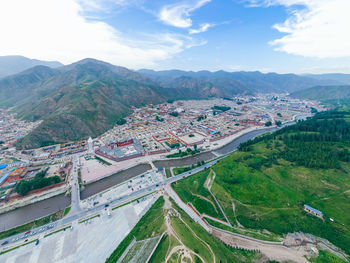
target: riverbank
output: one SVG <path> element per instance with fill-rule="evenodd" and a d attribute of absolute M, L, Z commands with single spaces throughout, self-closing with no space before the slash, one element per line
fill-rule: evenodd
<path fill-rule="evenodd" d="M 0 229 L 5 230 L 10 228 L 14 225 L 20 225 L 58 211 L 70 205 L 70 197 L 58 195 L 17 209 L 6 213 L 0 214 Z M 91 196 L 101 192 L 145 172 L 150 169 L 150 163 L 139 164 L 131 168 L 113 174 L 109 176 L 85 186 L 85 189 L 81 191 L 81 199 L 83 200 Z M 211 150 L 196 155 L 178 159 L 166 159 L 155 161 L 151 159 L 156 167 L 181 167 L 196 164 L 200 161 L 208 161 L 217 158 L 217 156 L 213 154 Z M 273 127 L 255 130 L 250 130 L 240 134 L 239 137 L 237 133 L 228 143 L 215 151 L 225 154 L 236 150 L 240 143 L 251 139 L 263 133 L 272 131 L 279 127 Z"/>

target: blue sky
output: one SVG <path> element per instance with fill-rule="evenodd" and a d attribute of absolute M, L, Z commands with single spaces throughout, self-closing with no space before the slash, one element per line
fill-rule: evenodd
<path fill-rule="evenodd" d="M 168 0 L 157 1 L 151 0 L 2 0 L 0 4 L 0 33 L 2 37 L 0 44 L 0 55 L 22 55 L 33 58 L 49 60 L 57 60 L 67 64 L 87 57 L 91 57 L 134 69 L 144 68 L 163 69 L 206 70 L 249 71 L 307 73 L 341 72 L 350 73 L 350 38 L 348 33 L 350 0 L 184 0 L 180 1 Z"/>

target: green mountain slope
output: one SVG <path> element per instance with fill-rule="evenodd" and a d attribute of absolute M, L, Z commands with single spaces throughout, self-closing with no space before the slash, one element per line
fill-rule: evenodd
<path fill-rule="evenodd" d="M 157 71 L 143 69 L 138 71 L 153 80 L 160 83 L 163 87 L 185 87 L 190 89 L 204 87 L 213 87 L 217 90 L 213 90 L 211 93 L 221 97 L 224 94 L 244 94 L 272 92 L 291 92 L 308 88 L 318 85 L 337 85 L 341 83 L 335 80 L 331 80 L 315 79 L 310 77 L 291 74 L 283 74 L 269 73 L 265 74 L 257 71 L 253 72 L 234 72 L 218 71 L 214 72 L 206 71 L 199 71 L 199 72 L 175 70 Z"/>
<path fill-rule="evenodd" d="M 158 103 L 166 100 L 161 88 L 139 74 L 120 67 L 116 67 L 106 63 L 90 59 L 86 59 L 68 66 L 60 68 L 45 76 L 24 72 L 9 79 L 17 85 L 2 85 L 6 79 L 0 82 L 0 94 L 8 94 L 1 99 L 9 106 L 14 106 L 14 111 L 18 113 L 18 117 L 29 121 L 44 120 L 41 124 L 18 144 L 20 147 L 31 148 L 53 143 L 79 139 L 90 136 L 96 136 L 111 128 L 120 119 L 130 113 L 131 106 L 139 106 L 150 103 Z M 36 68 L 31 71 L 50 71 L 47 67 Z M 22 100 L 17 100 L 19 92 Z M 28 84 L 27 78 L 31 79 Z M 26 81 L 22 82 L 23 77 Z"/>
<path fill-rule="evenodd" d="M 52 77 L 58 74 L 58 70 L 54 69 L 44 66 L 36 66 L 20 73 L 15 75 L 6 77 L 0 80 L 0 106 L 7 107 L 15 105 L 20 103 L 24 100 L 26 100 L 30 97 L 35 95 L 40 96 L 40 92 L 45 92 L 45 90 L 41 91 L 37 88 L 44 80 Z M 36 90 L 36 93 L 33 93 L 34 89 Z"/>
<path fill-rule="evenodd" d="M 291 96 L 298 98 L 302 98 L 307 99 L 323 101 L 330 100 L 335 100 L 339 99 L 350 98 L 350 86 L 316 86 L 314 87 L 292 93 L 291 92 Z"/>
<path fill-rule="evenodd" d="M 59 62 L 55 61 L 45 61 L 33 59 L 31 59 L 21 56 L 0 56 L 0 78 L 8 76 L 19 73 L 30 68 L 41 65 L 41 66 L 45 66 L 53 68 L 56 68 L 64 65 Z"/>
<path fill-rule="evenodd" d="M 272 134 L 264 135 L 246 143 L 241 144 L 240 151 L 235 152 L 212 167 L 216 175 L 211 191 L 219 201 L 234 228 L 229 229 L 221 224 L 217 225 L 228 230 L 244 234 L 252 233 L 259 238 L 265 238 L 268 232 L 259 232 L 265 229 L 274 234 L 280 235 L 299 231 L 312 234 L 327 239 L 350 255 L 350 188 L 350 112 L 325 112 L 318 114 L 312 119 L 282 129 Z M 204 171 L 176 183 L 174 188 L 182 199 L 195 205 L 200 212 L 215 216 L 209 209 L 212 205 L 203 198 L 210 200 L 211 196 L 202 185 L 210 171 Z M 306 213 L 302 208 L 305 203 L 323 212 L 324 220 Z M 205 196 L 200 200 L 195 199 L 197 195 Z"/>
<path fill-rule="evenodd" d="M 197 72 L 172 71 L 158 72 L 144 70 L 136 72 L 93 59 L 85 59 L 72 64 L 53 69 L 45 66 L 38 66 L 0 80 L 0 107 L 12 107 L 19 118 L 30 121 L 43 120 L 40 125 L 17 145 L 26 148 L 38 147 L 56 142 L 61 142 L 79 139 L 90 136 L 97 136 L 109 129 L 121 118 L 130 113 L 131 106 L 137 107 L 150 103 L 159 103 L 171 99 L 192 99 L 216 97 L 229 97 L 239 94 L 252 94 L 257 92 L 286 91 L 308 87 L 319 83 L 321 81 L 290 74 L 283 75 L 275 74 L 263 74 L 259 72 L 237 72 L 231 73 L 222 71 L 214 72 L 203 71 Z"/>

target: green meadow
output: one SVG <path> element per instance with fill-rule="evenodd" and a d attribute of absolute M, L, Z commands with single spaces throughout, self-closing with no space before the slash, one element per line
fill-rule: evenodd
<path fill-rule="evenodd" d="M 213 166 L 216 176 L 211 192 L 215 195 L 234 227 L 241 230 L 246 229 L 269 232 L 276 237 L 292 232 L 299 231 L 312 234 L 327 239 L 350 255 L 350 124 L 347 120 L 348 113 L 322 113 L 312 119 L 281 130 L 273 134 L 264 135 L 241 146 L 239 151 L 233 153 Z M 172 185 L 184 202 L 190 202 L 202 213 L 206 213 L 217 218 L 221 216 L 209 201 L 197 198 L 198 194 L 212 201 L 210 193 L 202 186 L 210 170 L 206 170 L 178 182 Z M 305 212 L 303 208 L 305 203 L 323 212 L 323 220 Z"/>

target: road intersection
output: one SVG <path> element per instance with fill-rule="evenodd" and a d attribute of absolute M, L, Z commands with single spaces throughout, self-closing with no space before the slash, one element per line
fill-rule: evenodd
<path fill-rule="evenodd" d="M 22 233 L 18 234 L 2 240 L 0 242 L 2 244 L 7 241 L 6 246 L 3 246 L 2 251 L 10 249 L 17 246 L 19 242 L 23 241 L 28 242 L 41 238 L 45 234 L 51 233 L 71 225 L 80 220 L 83 220 L 99 213 L 105 209 L 107 205 L 111 207 L 118 207 L 156 191 L 164 189 L 165 186 L 213 166 L 215 164 L 225 156 L 222 157 L 195 168 L 191 170 L 173 177 L 168 178 L 164 178 L 163 182 L 159 182 L 149 186 L 146 188 L 142 188 L 131 193 L 117 198 L 108 202 L 99 204 L 91 208 L 83 209 L 80 206 L 80 201 L 78 177 L 77 173 L 78 159 L 76 155 L 73 159 L 72 194 L 72 205 L 71 210 L 67 216 L 55 222 L 32 229 L 28 234 Z"/>

